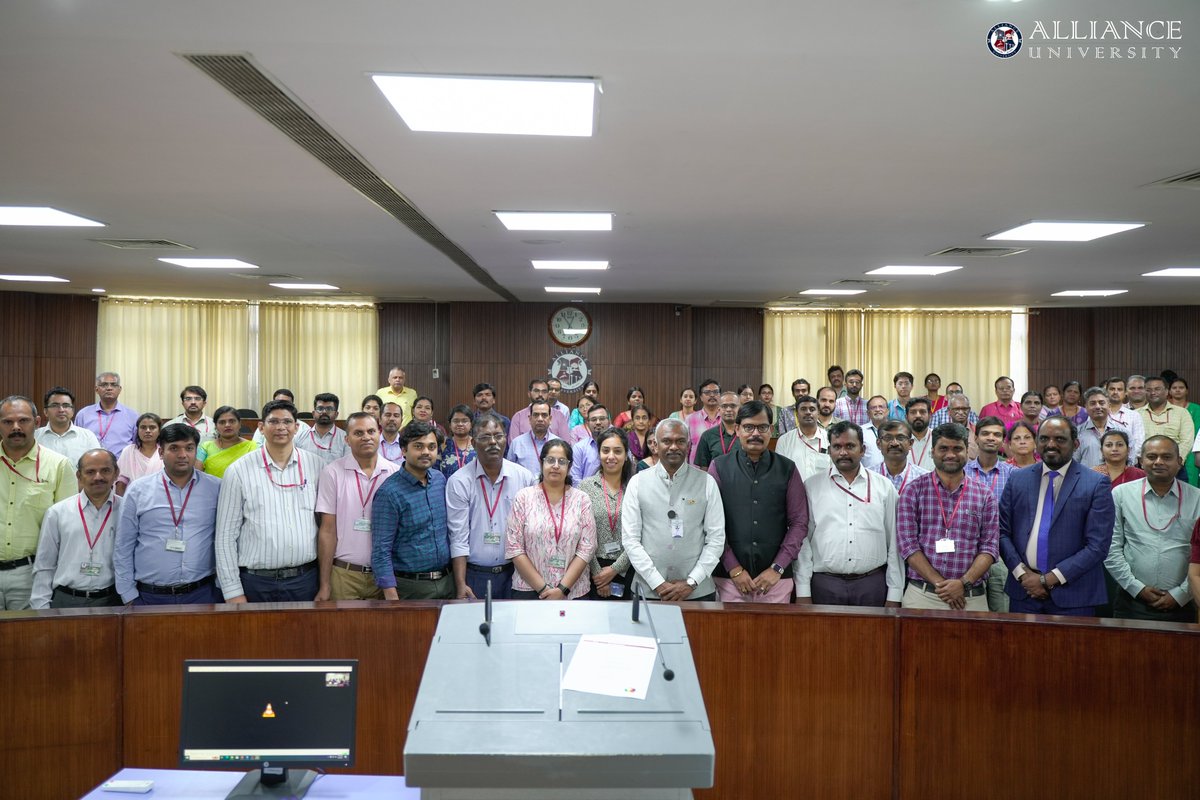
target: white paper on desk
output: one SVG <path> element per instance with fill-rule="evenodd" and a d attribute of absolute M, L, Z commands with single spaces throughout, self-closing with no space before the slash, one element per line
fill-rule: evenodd
<path fill-rule="evenodd" d="M 657 644 L 654 638 L 619 634 L 582 635 L 562 681 L 562 689 L 618 697 L 645 699 L 657 654 Z"/>

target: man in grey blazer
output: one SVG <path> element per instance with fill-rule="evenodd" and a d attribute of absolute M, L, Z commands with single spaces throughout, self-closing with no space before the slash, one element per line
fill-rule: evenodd
<path fill-rule="evenodd" d="M 725 546 L 725 516 L 719 489 L 711 476 L 687 463 L 690 443 L 688 425 L 678 419 L 666 419 L 657 424 L 656 435 L 659 447 L 659 464 L 634 475 L 626 489 L 621 512 L 623 546 L 636 572 L 634 581 L 650 599 L 671 600 L 716 600 L 716 590 L 711 575 Z"/>

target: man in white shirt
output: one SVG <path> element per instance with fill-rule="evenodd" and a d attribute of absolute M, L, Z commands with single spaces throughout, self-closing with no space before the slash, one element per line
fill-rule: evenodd
<path fill-rule="evenodd" d="M 294 442 L 296 446 L 318 456 L 325 466 L 348 454 L 345 432 L 335 425 L 340 403 L 337 395 L 330 393 L 320 393 L 315 396 L 313 415 L 314 424 L 308 432 L 302 435 L 298 435 Z"/>
<path fill-rule="evenodd" d="M 295 406 L 295 395 L 290 389 L 282 388 L 275 391 L 272 397 L 272 401 L 284 401 Z M 258 427 L 252 436 L 252 441 L 261 447 L 265 441 L 265 434 L 261 420 Z M 310 428 L 303 420 L 297 420 L 295 435 L 297 438 L 306 435 Z"/>
<path fill-rule="evenodd" d="M 212 418 L 203 413 L 207 402 L 207 393 L 202 387 L 195 385 L 184 387 L 180 395 L 180 399 L 185 412 L 173 418 L 170 422 L 186 424 L 195 429 L 201 435 L 200 443 L 217 438 L 214 422 Z"/>
<path fill-rule="evenodd" d="M 385 459 L 395 464 L 401 464 L 404 458 L 403 449 L 399 441 L 399 433 L 404 424 L 403 411 L 398 403 L 388 402 L 384 404 L 381 418 L 382 430 L 380 441 L 379 454 Z"/>
<path fill-rule="evenodd" d="M 794 409 L 799 420 L 799 426 L 788 431 L 777 440 L 775 452 L 788 458 L 796 464 L 803 480 L 807 480 L 810 476 L 827 470 L 831 465 L 827 452 L 828 442 L 825 428 L 820 426 L 817 419 L 818 409 L 817 400 L 808 394 L 799 398 Z"/>
<path fill-rule="evenodd" d="M 910 462 L 931 472 L 934 468 L 934 462 L 932 450 L 932 438 L 928 427 L 931 413 L 929 400 L 923 396 L 911 398 L 906 409 L 906 418 L 913 435 L 909 456 Z"/>
<path fill-rule="evenodd" d="M 833 465 L 826 473 L 812 476 L 805 484 L 809 507 L 809 531 L 795 564 L 797 604 L 873 606 L 899 607 L 904 589 L 903 568 L 898 554 L 895 529 L 897 493 L 890 480 L 862 466 L 863 451 L 860 427 L 848 422 L 840 422 L 830 427 L 830 449 Z"/>
<path fill-rule="evenodd" d="M 879 442 L 883 452 L 884 462 L 874 470 L 882 476 L 888 478 L 899 496 L 913 480 L 930 471 L 920 466 L 913 464 L 909 457 L 912 444 L 912 434 L 908 423 L 890 418 L 882 427 Z"/>
<path fill-rule="evenodd" d="M 1108 414 L 1110 419 L 1122 426 L 1129 434 L 1130 464 L 1136 464 L 1140 456 L 1142 445 L 1146 437 L 1145 430 L 1141 415 L 1126 404 L 1126 380 L 1115 376 L 1109 378 L 1103 385 L 1108 398 Z"/>
<path fill-rule="evenodd" d="M 83 488 L 81 492 L 52 506 L 43 519 L 34 568 L 30 606 L 35 609 L 121 606 L 121 600 L 115 588 L 112 555 L 122 499 L 112 491 L 118 472 L 116 457 L 98 445 L 80 457 L 76 474 Z"/>
<path fill-rule="evenodd" d="M 75 397 L 71 391 L 63 387 L 54 387 L 44 395 L 44 410 L 48 424 L 36 429 L 34 436 L 36 443 L 65 457 L 75 466 L 84 453 L 101 446 L 99 440 L 92 431 L 73 424 Z"/>
<path fill-rule="evenodd" d="M 883 461 L 882 452 L 878 444 L 878 437 L 883 426 L 889 418 L 889 404 L 887 398 L 881 395 L 876 395 L 867 400 L 868 423 L 862 427 L 864 451 L 862 461 L 863 466 L 868 469 L 873 469 L 879 466 Z"/>

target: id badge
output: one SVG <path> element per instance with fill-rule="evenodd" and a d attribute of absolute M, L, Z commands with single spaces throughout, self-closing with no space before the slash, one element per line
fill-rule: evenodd
<path fill-rule="evenodd" d="M 186 546 L 184 541 L 181 539 L 174 538 L 166 540 L 165 549 L 170 552 L 177 552 L 181 553 L 185 551 Z"/>
<path fill-rule="evenodd" d="M 360 532 L 371 532 L 371 520 L 366 518 L 359 518 L 354 521 L 353 530 Z"/>
<path fill-rule="evenodd" d="M 951 538 L 942 538 L 935 541 L 935 552 L 939 554 L 955 552 L 955 541 Z"/>
<path fill-rule="evenodd" d="M 97 563 L 87 562 L 81 563 L 80 573 L 81 575 L 94 577 L 100 575 L 101 565 Z"/>
<path fill-rule="evenodd" d="M 673 538 L 679 539 L 683 537 L 683 524 L 681 519 L 677 518 L 670 521 L 671 534 Z"/>
<path fill-rule="evenodd" d="M 562 570 L 566 568 L 566 560 L 561 556 L 554 555 L 549 558 L 548 563 L 551 568 Z"/>
<path fill-rule="evenodd" d="M 625 593 L 625 586 L 622 584 L 614 581 L 609 584 L 612 596 L 618 598 L 623 597 Z"/>
<path fill-rule="evenodd" d="M 603 545 L 601 549 L 601 554 L 605 557 L 613 557 L 617 555 L 621 552 L 621 544 L 618 542 L 610 542 Z"/>
<path fill-rule="evenodd" d="M 483 543 L 489 545 L 498 545 L 502 544 L 502 541 L 500 532 L 495 530 L 487 530 L 483 536 Z"/>

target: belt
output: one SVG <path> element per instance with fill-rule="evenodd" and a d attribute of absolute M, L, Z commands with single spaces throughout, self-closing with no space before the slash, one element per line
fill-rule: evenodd
<path fill-rule="evenodd" d="M 439 580 L 449 575 L 449 571 L 445 566 L 441 569 L 427 572 L 408 572 L 394 571 L 394 575 L 398 577 L 413 580 L 434 581 Z"/>
<path fill-rule="evenodd" d="M 96 598 L 106 598 L 116 595 L 115 585 L 101 589 L 88 591 L 77 590 L 66 586 L 59 585 L 54 587 L 54 591 L 60 591 L 68 595 L 79 598 L 91 599 Z"/>
<path fill-rule="evenodd" d="M 822 573 L 815 573 L 847 581 L 854 581 L 862 579 L 881 572 L 885 570 L 885 564 L 864 573 L 856 574 Z"/>
<path fill-rule="evenodd" d="M 0 571 L 5 571 L 15 569 L 30 564 L 34 562 L 34 555 L 29 555 L 24 557 L 9 561 L 0 562 Z"/>
<path fill-rule="evenodd" d="M 244 567 L 239 567 L 239 572 L 270 579 L 279 580 L 284 580 L 297 577 L 310 571 L 317 568 L 317 561 L 313 561 L 298 566 L 285 568 L 273 569 L 255 569 Z"/>
<path fill-rule="evenodd" d="M 354 572 L 366 574 L 373 574 L 373 569 L 369 566 L 358 565 L 338 559 L 333 559 L 333 566 Z"/>
<path fill-rule="evenodd" d="M 936 594 L 936 589 L 933 585 L 922 580 L 914 579 L 908 579 L 908 583 L 920 589 L 925 592 Z M 982 596 L 986 594 L 986 585 L 974 585 L 966 587 L 965 596 L 970 597 Z"/>
<path fill-rule="evenodd" d="M 509 573 L 513 572 L 513 565 L 509 562 L 494 566 L 483 566 L 474 564 L 467 562 L 467 569 L 474 572 L 494 574 Z"/>
<path fill-rule="evenodd" d="M 189 583 L 167 586 L 150 584 L 141 582 L 136 582 L 136 586 L 139 592 L 143 593 L 167 595 L 180 595 L 189 593 L 199 588 L 213 583 L 215 579 L 215 575 L 210 575 L 202 579 Z"/>

